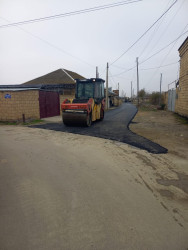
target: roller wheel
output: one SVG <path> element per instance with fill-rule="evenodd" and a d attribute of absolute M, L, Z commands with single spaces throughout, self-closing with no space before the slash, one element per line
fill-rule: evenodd
<path fill-rule="evenodd" d="M 101 109 L 100 114 L 100 120 L 101 122 L 104 118 L 104 111 L 105 110 Z"/>
<path fill-rule="evenodd" d="M 90 127 L 92 123 L 92 118 L 90 117 L 92 117 L 90 113 L 87 117 L 86 124 L 87 127 Z"/>

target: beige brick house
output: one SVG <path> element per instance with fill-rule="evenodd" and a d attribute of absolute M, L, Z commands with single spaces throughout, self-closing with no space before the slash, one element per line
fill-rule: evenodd
<path fill-rule="evenodd" d="M 0 85 L 0 121 L 13 121 L 33 119 L 37 119 L 59 115 L 61 110 L 60 106 L 63 100 L 67 98 L 75 98 L 75 79 L 85 79 L 84 77 L 74 72 L 63 69 L 59 69 L 52 72 L 32 80 L 20 85 Z"/>
<path fill-rule="evenodd" d="M 34 79 L 29 81 L 22 84 L 22 86 L 31 87 L 39 87 L 44 90 L 49 91 L 57 91 L 59 94 L 60 102 L 59 100 L 60 106 L 60 112 L 61 110 L 61 103 L 66 99 L 70 99 L 75 98 L 75 93 L 76 79 L 84 79 L 86 78 L 77 73 L 66 69 L 61 68 L 61 69 L 56 70 L 47 74 Z"/>
<path fill-rule="evenodd" d="M 60 100 L 58 92 L 41 90 L 36 88 L 0 88 L 0 121 L 23 121 L 37 119 L 54 116 L 60 115 Z"/>
<path fill-rule="evenodd" d="M 39 90 L 37 89 L 25 89 L 27 90 L 16 88 L 18 89 L 11 88 L 9 89 L 4 88 L 0 89 L 0 121 L 18 121 L 23 119 L 23 116 L 25 120 L 32 119 L 40 119 L 39 100 Z"/>
<path fill-rule="evenodd" d="M 176 93 L 175 112 L 183 116 L 188 117 L 188 36 L 178 50 L 179 51 L 180 59 L 180 69 L 179 84 L 177 85 L 176 92 Z"/>

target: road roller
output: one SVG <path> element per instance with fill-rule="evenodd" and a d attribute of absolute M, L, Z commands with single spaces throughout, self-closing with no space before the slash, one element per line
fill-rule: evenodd
<path fill-rule="evenodd" d="M 104 116 L 105 101 L 104 96 L 104 80 L 100 78 L 90 78 L 92 79 L 76 80 L 76 82 L 75 99 L 65 99 L 61 105 L 62 113 L 62 119 L 64 124 L 68 126 L 87 126 L 87 127 L 91 126 L 92 122 L 96 121 L 97 120 L 103 120 Z"/>

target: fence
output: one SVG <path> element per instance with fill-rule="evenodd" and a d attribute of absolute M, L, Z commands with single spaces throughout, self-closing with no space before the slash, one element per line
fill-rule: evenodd
<path fill-rule="evenodd" d="M 175 111 L 175 107 L 176 95 L 176 89 L 170 89 L 172 90 L 168 90 L 168 109 L 169 111 L 173 111 L 174 112 Z"/>

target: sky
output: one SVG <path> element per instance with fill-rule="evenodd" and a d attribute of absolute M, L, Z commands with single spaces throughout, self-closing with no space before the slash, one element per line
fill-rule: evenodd
<path fill-rule="evenodd" d="M 118 0 L 31 0 L 0 0 L 0 81 L 0 85 L 16 84 L 20 84 L 41 76 L 61 68 L 73 71 L 87 78 L 96 77 L 96 66 L 98 66 L 99 76 L 105 80 L 106 78 L 106 69 L 107 61 L 109 64 L 109 86 L 116 90 L 119 82 L 120 94 L 122 95 L 131 96 L 131 83 L 135 95 L 137 91 L 137 75 L 136 58 L 138 58 L 139 89 L 144 89 L 148 92 L 159 91 L 161 73 L 162 75 L 162 91 L 166 91 L 170 88 L 174 88 L 174 82 L 179 78 L 179 54 L 178 49 L 181 45 L 188 35 L 188 0 L 177 0 L 171 9 L 161 18 L 163 14 L 176 0 L 131 0 L 131 3 L 96 11 L 38 22 L 7 27 L 1 27 L 6 24 L 13 23 L 49 16 L 71 12 L 124 1 Z M 153 25 L 153 26 L 140 40 L 139 38 Z"/>

